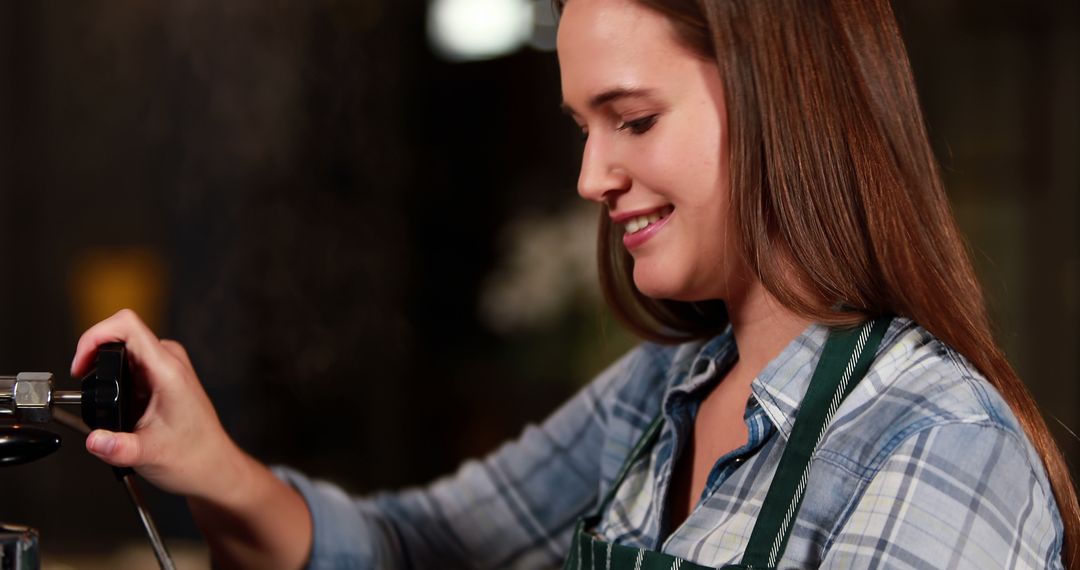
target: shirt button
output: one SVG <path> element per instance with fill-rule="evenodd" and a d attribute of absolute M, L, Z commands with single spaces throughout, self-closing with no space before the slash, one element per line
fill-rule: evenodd
<path fill-rule="evenodd" d="M 744 460 L 744 458 L 740 456 L 733 459 L 733 463 L 737 465 L 742 463 Z"/>

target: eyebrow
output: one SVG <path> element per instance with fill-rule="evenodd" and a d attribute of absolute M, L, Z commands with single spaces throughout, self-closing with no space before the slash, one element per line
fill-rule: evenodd
<path fill-rule="evenodd" d="M 641 88 L 629 88 L 621 87 L 607 90 L 591 98 L 588 104 L 589 108 L 594 109 L 617 100 L 628 98 L 643 98 L 652 95 L 652 90 Z M 565 114 L 574 115 L 578 114 L 564 100 L 560 105 L 560 108 Z"/>

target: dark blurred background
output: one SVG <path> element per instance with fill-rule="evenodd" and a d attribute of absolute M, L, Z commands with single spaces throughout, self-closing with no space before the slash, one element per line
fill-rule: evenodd
<path fill-rule="evenodd" d="M 634 341 L 612 321 L 596 295 L 592 254 L 595 211 L 573 192 L 581 146 L 575 127 L 562 114 L 548 0 L 353 0 L 185 0 L 163 4 L 126 0 L 63 2 L 11 0 L 0 7 L 0 373 L 47 370 L 65 379 L 76 340 L 84 328 L 124 306 L 136 308 L 159 334 L 185 343 L 228 431 L 250 452 L 270 463 L 286 463 L 359 492 L 424 483 L 519 432 L 524 423 L 541 419 Z M 1080 228 L 1080 4 L 1072 1 L 939 0 L 896 4 L 949 190 L 983 276 L 1003 345 L 1036 394 L 1076 469 L 1080 444 L 1065 428 L 1080 429 Z M 60 452 L 33 464 L 0 470 L 0 519 L 40 529 L 47 568 L 151 564 L 135 517 L 110 471 L 84 453 L 80 435 L 58 427 L 66 441 Z M 182 500 L 151 492 L 159 525 L 190 568 L 204 566 L 199 540 Z M 469 9 L 480 15 L 507 12 L 505 47 L 456 44 L 446 22 L 468 22 Z M 500 35 L 496 28 L 466 31 L 465 39 Z"/>

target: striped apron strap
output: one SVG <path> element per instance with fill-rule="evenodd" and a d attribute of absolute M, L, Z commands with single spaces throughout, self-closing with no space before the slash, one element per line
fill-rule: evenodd
<path fill-rule="evenodd" d="M 798 410 L 793 428 L 762 506 L 741 564 L 745 568 L 774 568 L 784 551 L 806 488 L 812 454 L 822 438 L 841 403 L 867 372 L 890 322 L 891 318 L 880 318 L 853 329 L 834 329 L 830 334 L 805 396 Z"/>

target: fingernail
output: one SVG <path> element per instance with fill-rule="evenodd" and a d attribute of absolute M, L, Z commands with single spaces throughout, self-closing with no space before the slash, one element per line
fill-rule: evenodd
<path fill-rule="evenodd" d="M 91 436 L 88 445 L 91 451 L 99 454 L 106 455 L 110 454 L 113 450 L 116 444 L 115 438 L 113 436 L 106 434 L 95 434 Z"/>

